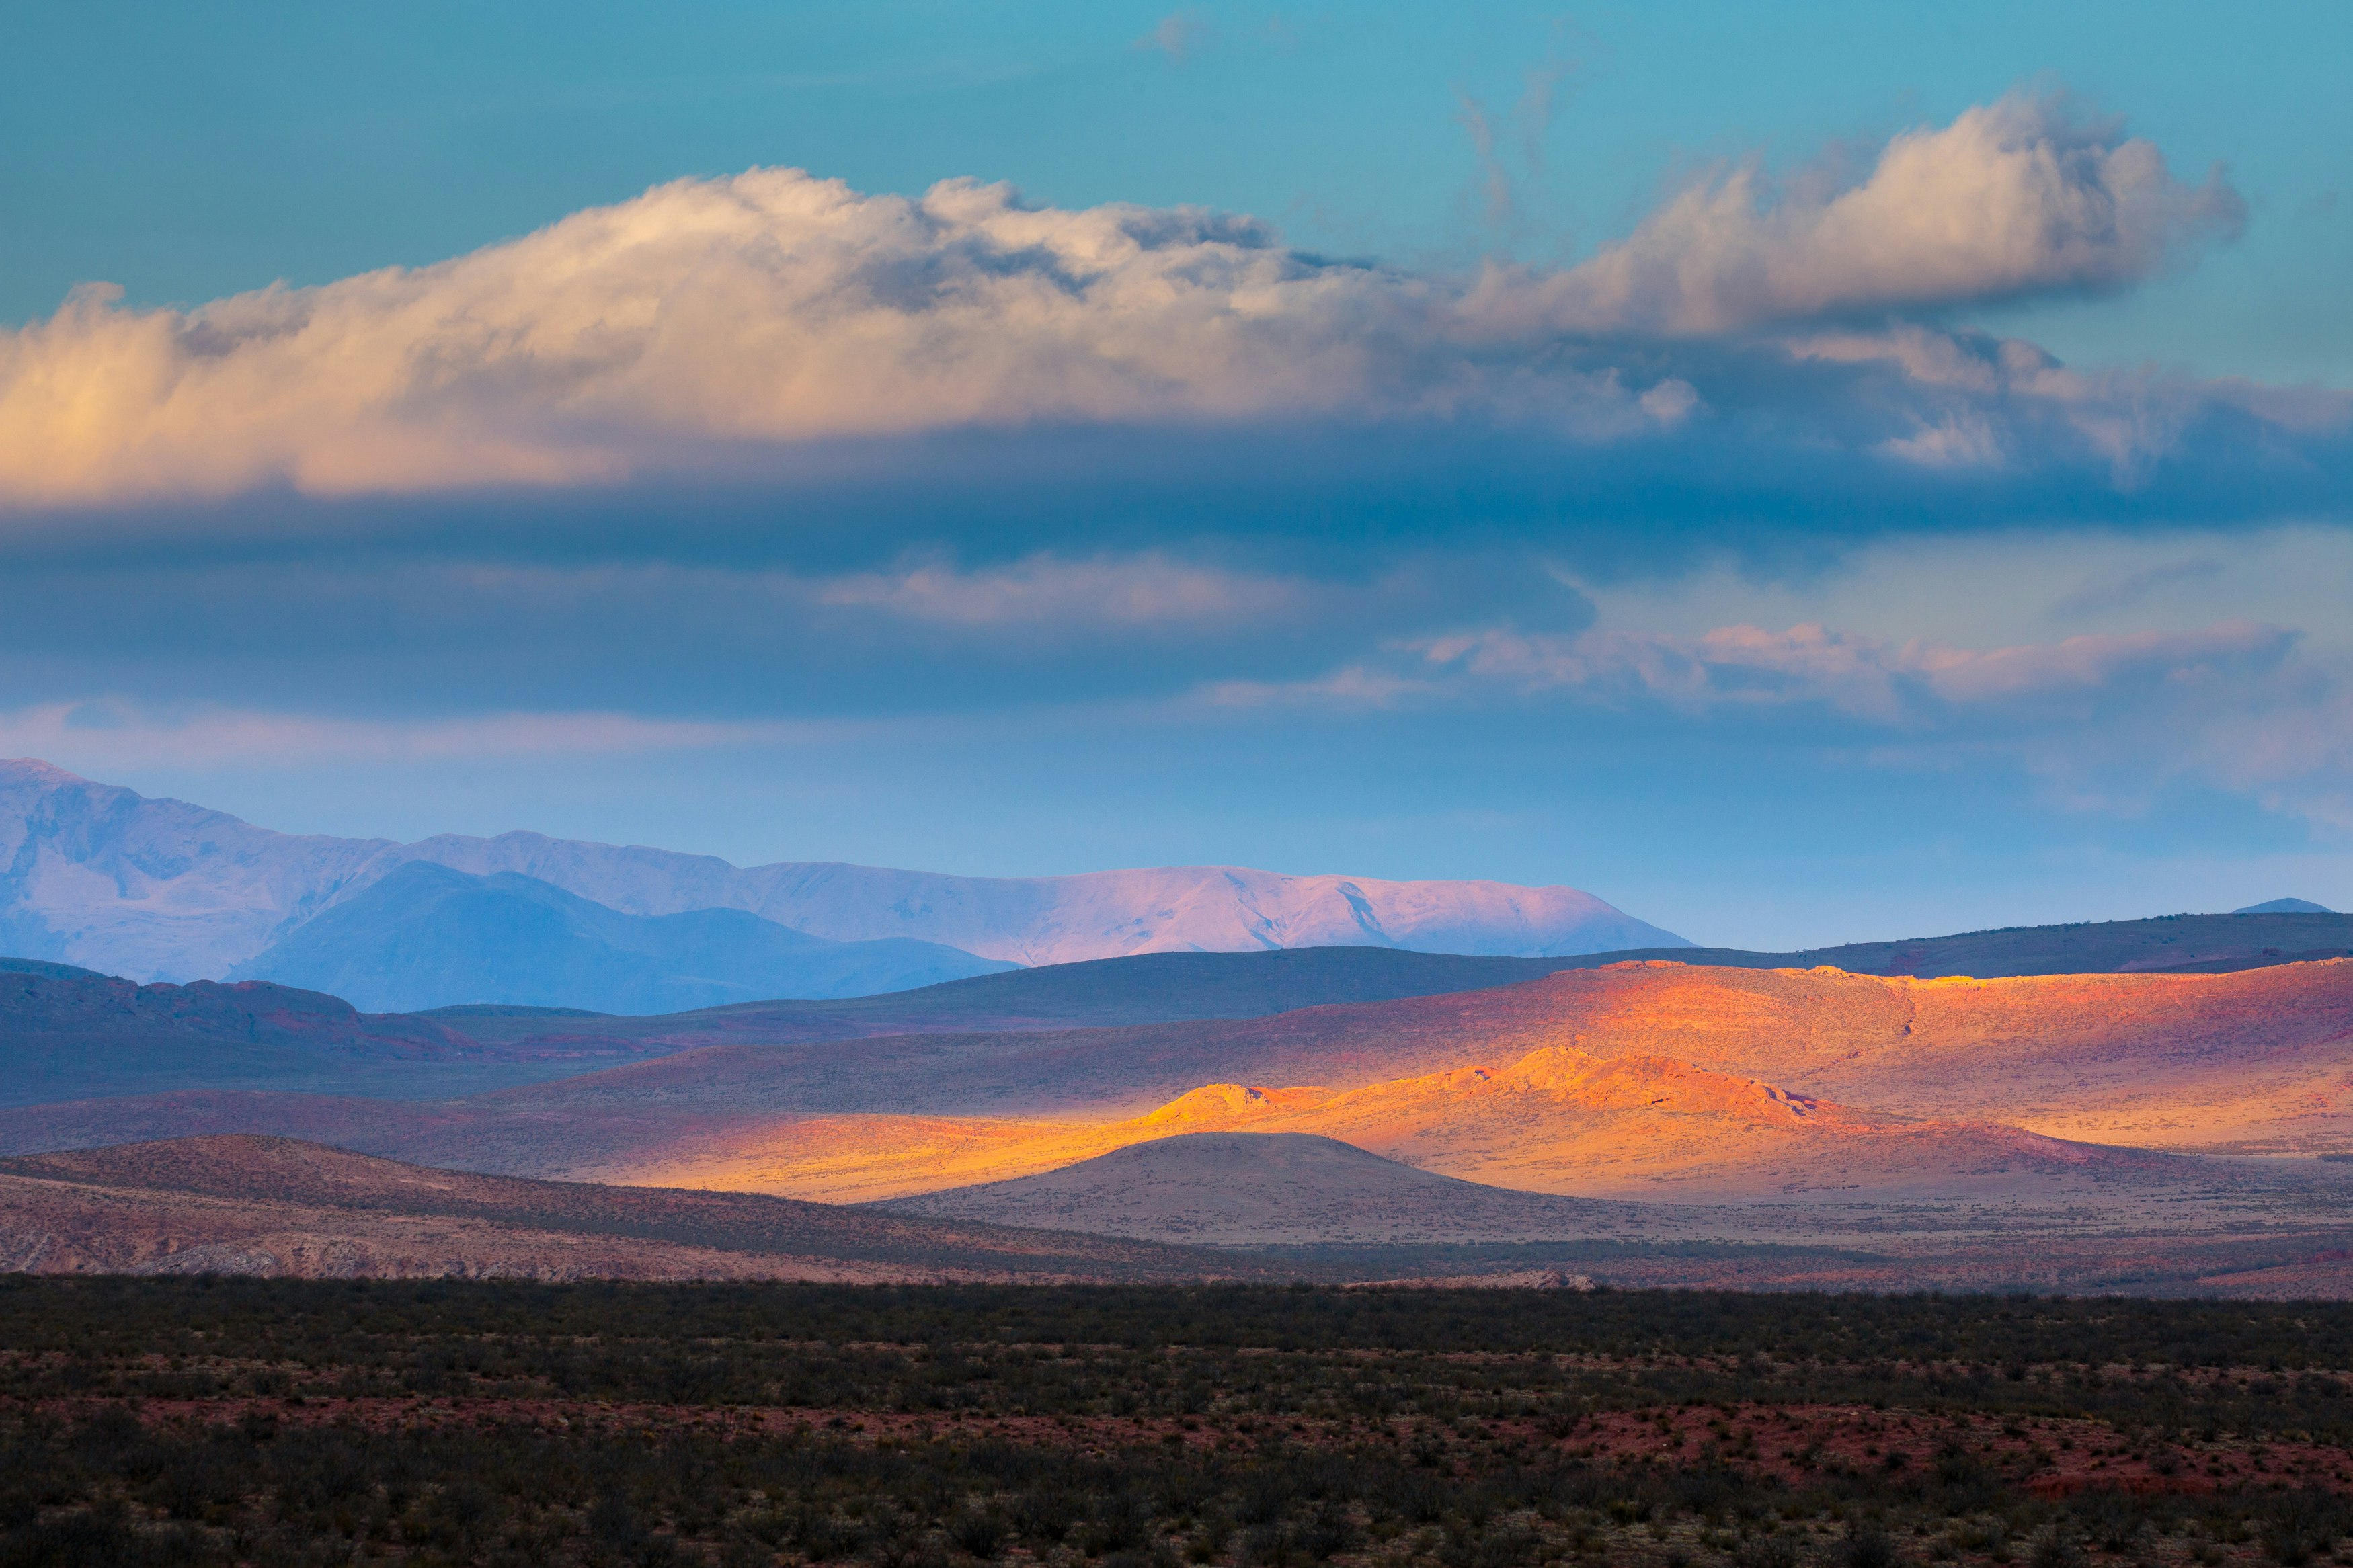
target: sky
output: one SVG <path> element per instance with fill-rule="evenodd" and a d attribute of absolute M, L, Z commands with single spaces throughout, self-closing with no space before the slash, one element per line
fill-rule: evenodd
<path fill-rule="evenodd" d="M 1698 941 L 1767 948 L 2353 893 L 2353 12 L 2316 5 L 1311 5 L 50 6 L 0 64 L 0 747 L 290 830 L 401 837 L 517 828 L 723 854 L 1020 876 L 1174 862 L 1575 885 Z"/>

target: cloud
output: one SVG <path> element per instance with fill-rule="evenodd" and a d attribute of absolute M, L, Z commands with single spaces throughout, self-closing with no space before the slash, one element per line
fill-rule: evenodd
<path fill-rule="evenodd" d="M 1515 201 L 1509 175 L 1499 154 L 1494 130 L 1484 106 L 1465 89 L 1457 87 L 1457 120 L 1470 138 L 1479 168 L 1478 188 L 1484 221 L 1492 226 L 1504 224 L 1514 216 Z"/>
<path fill-rule="evenodd" d="M 261 762 L 271 765 L 612 756 L 793 743 L 839 736 L 844 726 L 805 721 L 701 721 L 609 712 L 517 712 L 421 720 L 375 720 L 220 707 L 157 710 L 115 697 L 0 710 L 0 756 L 66 759 L 75 767 L 216 766 Z"/>
<path fill-rule="evenodd" d="M 2052 805 L 2122 817 L 2146 814 L 2167 790 L 2184 784 L 2253 803 L 2325 836 L 2353 836 L 2353 666 L 2340 647 L 2306 658 L 2297 632 L 2240 620 L 2189 629 L 2087 636 L 1984 649 L 1920 640 L 1895 642 L 1806 623 L 1778 631 L 1736 624 L 1693 636 L 1601 628 L 1567 637 L 1494 628 L 1391 643 L 1384 654 L 1296 680 L 1207 682 L 1170 710 L 1180 715 L 1261 713 L 1398 722 L 1477 711 L 1524 732 L 1547 710 L 1563 713 L 1567 731 L 1602 742 L 1593 726 L 1605 719 L 1656 753 L 1671 733 L 1755 761 L 1757 739 L 1771 735 L 1776 752 L 1810 753 L 1833 778 L 1861 768 L 1961 774 L 1992 766 L 2039 781 Z"/>
<path fill-rule="evenodd" d="M 1577 268 L 1545 277 L 1496 271 L 1481 303 L 1521 329 L 1540 321 L 1567 330 L 1707 334 L 1828 315 L 1931 309 L 2043 293 L 2115 289 L 2140 280 L 2211 240 L 2234 237 L 2244 224 L 2247 205 L 2218 173 L 2196 187 L 2175 179 L 2154 144 L 2073 118 L 2064 100 L 2018 95 L 1967 110 L 1949 125 L 1895 136 L 1861 184 L 1825 190 L 1818 180 L 1777 188 L 1754 159 L 1680 191 L 1630 236 Z"/>
<path fill-rule="evenodd" d="M 1156 50 L 1178 65 L 1187 64 L 1214 42 L 1215 33 L 1211 24 L 1197 11 L 1187 9 L 1170 13 L 1160 19 L 1149 32 L 1136 41 L 1137 48 Z"/>
<path fill-rule="evenodd" d="M 2130 816 L 2146 811 L 2166 788 L 2185 782 L 2248 800 L 2330 835 L 2353 834 L 2353 673 L 2339 649 L 2325 659 L 2300 658 L 2298 633 L 2242 620 L 2186 630 L 2084 636 L 1982 650 L 1916 640 L 1899 644 L 1805 624 L 1777 632 L 1735 625 L 1692 637 L 1598 631 L 1566 639 L 1493 630 L 1426 641 L 1401 648 L 1421 666 L 1410 695 L 1421 703 L 1562 700 L 1623 712 L 1651 709 L 1694 722 L 1748 716 L 1791 738 L 1883 768 L 1948 770 L 1996 760 L 2024 771 L 2067 807 Z M 1351 680 L 1378 679 L 1384 671 L 1351 668 Z M 1792 723 L 1805 710 L 1824 722 Z"/>
<path fill-rule="evenodd" d="M 2108 575 L 2055 601 L 2051 609 L 2055 616 L 2077 616 L 2132 607 L 2167 590 L 2204 585 L 2224 575 L 2223 563 L 2211 557 L 2196 557 L 2153 565 Z"/>
<path fill-rule="evenodd" d="M 427 493 L 493 487 L 607 489 L 628 481 L 739 476 L 789 488 L 832 482 L 843 444 L 875 443 L 868 479 L 887 488 L 915 470 L 945 486 L 993 450 L 890 457 L 891 445 L 1024 433 L 1051 468 L 1057 435 L 1094 430 L 1181 437 L 1187 482 L 1280 431 L 1357 433 L 1391 462 L 1447 463 L 1454 443 L 1508 437 L 1551 485 L 1604 472 L 1603 458 L 1672 437 L 1692 447 L 1671 468 L 1741 487 L 1755 471 L 1862 458 L 1940 482 L 2094 465 L 2127 486 L 2208 440 L 2229 459 L 2316 474 L 2310 448 L 2340 443 L 2353 417 L 2346 394 L 2063 368 L 2031 345 L 1905 321 L 1824 326 L 1815 319 L 2128 283 L 2236 225 L 2239 200 L 2220 180 L 2186 187 L 2148 144 L 2073 121 L 2050 101 L 2014 99 L 1896 139 L 1861 185 L 1768 199 L 1753 167 L 1683 193 L 1621 245 L 1562 273 L 1492 268 L 1471 279 L 1305 256 L 1255 219 L 1182 207 L 1033 208 L 1006 186 L 950 180 L 917 198 L 867 195 L 790 168 L 673 183 L 442 264 L 239 295 L 189 310 L 128 309 L 103 285 L 79 289 L 51 319 L 0 334 L 0 510 L 16 514 L 290 490 L 313 497 Z"/>
<path fill-rule="evenodd" d="M 1543 59 L 1523 72 L 1521 91 L 1507 118 L 1520 162 L 1528 176 L 1540 178 L 1545 169 L 1546 140 L 1557 108 L 1562 84 L 1578 70 L 1578 61 L 1563 51 L 1568 30 L 1565 23 L 1556 22 L 1551 45 Z M 1517 192 L 1505 158 L 1496 117 L 1466 86 L 1456 85 L 1457 121 L 1470 138 L 1479 172 L 1474 188 L 1484 223 L 1493 228 L 1520 227 L 1523 216 Z"/>
<path fill-rule="evenodd" d="M 1597 629 L 1574 637 L 1531 637 L 1503 629 L 1455 635 L 1408 646 L 1430 668 L 1526 693 L 1574 690 L 1608 702 L 1648 698 L 1683 710 L 1817 704 L 1850 717 L 1897 727 L 1918 728 L 1998 708 L 2010 719 L 2080 715 L 2086 702 L 2205 676 L 2262 674 L 2276 668 L 2296 643 L 2294 632 L 2248 622 L 2230 622 L 2193 631 L 2081 636 L 2053 643 L 1978 650 L 1920 641 L 1895 643 L 1803 624 L 1778 633 L 1746 625 L 1719 627 L 1695 637 Z"/>
<path fill-rule="evenodd" d="M 1042 554 L 1000 568 L 964 571 L 945 563 L 924 563 L 891 572 L 846 574 L 812 585 L 813 597 L 826 605 L 874 608 L 913 621 L 974 628 L 1021 626 L 1109 627 L 1199 626 L 1253 617 L 1282 616 L 1297 610 L 1310 590 L 1300 582 L 1174 561 L 1157 553 L 1071 562 Z"/>
<path fill-rule="evenodd" d="M 315 289 L 272 288 L 189 311 L 121 310 L 110 289 L 83 289 L 52 319 L 0 338 L 0 497 L 24 504 L 236 491 L 277 484 L 321 494 L 609 481 L 629 473 L 711 466 L 716 449 L 966 427 L 1435 416 L 1494 395 L 1612 434 L 1650 423 L 1617 376 L 1563 366 L 1534 384 L 1488 375 L 1447 344 L 1451 297 L 1435 280 L 1296 256 L 1256 221 L 1183 208 L 1030 209 L 1008 188 L 952 180 L 918 199 L 865 195 L 794 170 L 760 170 L 724 180 L 678 182 L 439 266 L 371 273 Z"/>
<path fill-rule="evenodd" d="M 1353 665 L 1316 678 L 1292 681 L 1238 679 L 1212 682 L 1198 689 L 1179 704 L 1180 708 L 1209 710 L 1311 709 L 1323 711 L 1389 709 L 1407 699 L 1430 695 L 1439 690 L 1437 683 L 1426 679 L 1409 679 L 1388 670 Z"/>

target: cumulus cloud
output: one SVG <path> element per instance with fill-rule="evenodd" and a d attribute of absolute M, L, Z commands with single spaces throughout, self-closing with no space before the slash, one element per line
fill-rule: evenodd
<path fill-rule="evenodd" d="M 319 495 L 606 484 L 636 477 L 716 472 L 819 443 L 1049 426 L 1254 430 L 1279 424 L 1501 427 L 1574 450 L 1714 429 L 1709 417 L 1764 405 L 1790 452 L 1841 448 L 1934 474 L 2094 460 L 2136 478 L 2218 408 L 2294 440 L 2338 440 L 2353 413 L 2344 394 L 2066 372 L 2034 349 L 1904 323 L 1824 327 L 1826 318 L 2131 282 L 2238 224 L 2242 204 L 2223 182 L 2179 183 L 2154 148 L 2040 100 L 2013 99 L 1894 139 L 1867 179 L 1843 191 L 1771 191 L 1749 166 L 1683 192 L 1621 244 L 1559 273 L 1491 270 L 1470 280 L 1299 254 L 1257 220 L 1188 208 L 1032 208 L 1008 187 L 952 180 L 916 198 L 867 195 L 790 168 L 674 183 L 437 266 L 376 271 L 311 289 L 274 287 L 187 310 L 129 309 L 104 285 L 81 289 L 50 319 L 0 335 L 0 506 L 18 510 L 289 489 Z"/>
<path fill-rule="evenodd" d="M 2073 117 L 2063 99 L 2018 96 L 1967 110 L 1947 127 L 1910 131 L 1889 142 L 1865 180 L 1829 190 L 1819 180 L 1777 188 L 1754 160 L 1696 183 L 1677 194 L 1627 237 L 1578 267 L 1544 278 L 1496 272 L 1479 303 L 1516 326 L 1540 321 L 1580 330 L 1712 333 L 1806 317 L 1939 307 L 2054 291 L 2115 289 L 2149 276 L 2199 244 L 2240 231 L 2246 205 L 2218 172 L 2198 186 L 2177 180 L 2154 144 Z"/>
<path fill-rule="evenodd" d="M 1440 350 L 1448 300 L 1430 280 L 1295 256 L 1251 219 L 1113 205 L 1078 212 L 1023 207 L 1009 188 L 949 181 L 918 200 L 867 195 L 794 170 L 762 170 L 724 180 L 679 182 L 434 268 L 383 270 L 311 289 L 273 288 L 189 311 L 121 310 L 109 289 L 83 289 L 53 318 L 0 339 L 0 495 L 34 503 L 186 492 L 221 494 L 275 482 L 325 494 L 512 481 L 584 482 L 695 462 L 697 444 L 769 443 L 1042 423 L 1131 423 L 1441 412 L 1479 393 L 1471 366 Z M 1615 377 L 1566 372 L 1535 391 L 1573 420 L 1586 409 L 1612 428 L 1648 421 Z"/>

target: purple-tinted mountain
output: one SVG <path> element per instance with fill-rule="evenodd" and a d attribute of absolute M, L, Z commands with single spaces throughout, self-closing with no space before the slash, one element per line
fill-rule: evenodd
<path fill-rule="evenodd" d="M 1683 940 L 1575 889 L 1466 881 L 1400 882 L 1208 866 L 1127 869 L 1058 878 L 986 879 L 806 861 L 742 868 L 714 858 L 511 833 L 489 839 L 444 835 L 413 844 L 276 834 L 220 812 L 84 780 L 41 762 L 0 762 L 0 951 L 150 979 L 226 975 L 408 863 L 425 861 L 478 877 L 520 874 L 627 916 L 661 917 L 713 910 L 735 910 L 826 941 L 917 940 L 1008 963 L 1039 965 L 1151 952 L 1246 952 L 1337 944 L 1536 957 L 1679 943 Z"/>
<path fill-rule="evenodd" d="M 423 860 L 402 866 L 353 898 L 334 905 L 232 973 L 234 978 L 267 979 L 330 992 L 374 1012 L 415 1011 L 464 1004 L 514 1004 L 632 1015 L 664 1014 L 746 1001 L 853 996 L 894 992 L 1016 967 L 935 943 L 900 939 L 837 943 L 740 910 L 720 908 L 661 916 L 627 915 L 519 873 L 473 876 Z"/>

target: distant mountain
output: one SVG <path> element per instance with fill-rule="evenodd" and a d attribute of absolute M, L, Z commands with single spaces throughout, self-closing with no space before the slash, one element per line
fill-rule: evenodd
<path fill-rule="evenodd" d="M 2326 906 L 2306 900 L 2289 897 L 2277 899 L 2235 910 L 2232 913 L 2240 915 L 2303 913 L 2307 914 L 2332 914 L 2336 912 Z"/>
<path fill-rule="evenodd" d="M 509 872 L 480 877 L 421 860 L 401 866 L 355 896 L 331 907 L 232 972 L 233 979 L 265 979 L 341 995 L 368 1013 L 410 1012 L 460 1004 L 503 1003 L 567 1011 L 655 1015 L 768 998 L 828 998 L 898 991 L 1016 967 L 941 945 L 904 938 L 840 943 L 804 933 L 738 910 L 712 909 L 663 916 L 627 915 L 529 877 Z"/>
<path fill-rule="evenodd" d="M 489 839 L 446 836 L 412 843 L 279 835 L 216 811 L 87 781 L 40 762 L 0 762 L 0 950 L 143 979 L 225 975 L 406 864 L 424 860 L 481 878 L 516 872 L 628 915 L 658 916 L 733 909 L 829 942 L 913 939 L 1014 963 L 1046 964 L 1154 952 L 1242 952 L 1323 945 L 1359 945 L 1476 954 L 1546 956 L 1683 945 L 1684 941 L 1575 889 L 1481 882 L 1395 882 L 1210 867 L 1124 870 L 1060 878 L 978 879 L 822 863 L 783 863 L 744 869 L 714 858 L 510 834 Z"/>

